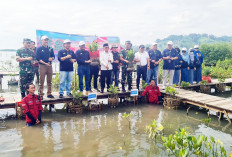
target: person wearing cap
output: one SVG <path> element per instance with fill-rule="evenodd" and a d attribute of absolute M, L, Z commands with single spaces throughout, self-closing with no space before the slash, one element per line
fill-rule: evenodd
<path fill-rule="evenodd" d="M 194 79 L 194 71 L 196 71 L 196 56 L 194 54 L 194 49 L 190 48 L 189 51 L 189 53 L 190 63 L 188 67 L 189 73 L 189 82 L 192 86 Z"/>
<path fill-rule="evenodd" d="M 157 86 L 158 82 L 158 74 L 159 64 L 162 60 L 162 56 L 161 52 L 157 49 L 157 44 L 155 41 L 152 45 L 152 50 L 151 48 L 148 52 L 150 59 L 150 69 L 147 70 L 147 81 L 146 79 L 147 84 L 149 84 L 151 79 L 153 79 L 154 76 L 155 83 Z"/>
<path fill-rule="evenodd" d="M 101 71 L 101 93 L 104 93 L 105 83 L 106 78 L 107 79 L 107 83 L 106 81 L 107 87 L 107 92 L 110 87 L 109 87 L 111 83 L 112 66 L 113 60 L 113 54 L 109 52 L 109 47 L 108 43 L 104 43 L 106 44 L 103 44 L 103 47 L 104 51 L 100 53 L 100 57 Z"/>
<path fill-rule="evenodd" d="M 175 60 L 175 69 L 173 79 L 173 84 L 179 85 L 180 81 L 180 71 L 181 65 L 183 62 L 180 52 L 180 50 L 178 46 L 176 46 L 175 49 L 177 51 L 177 55 L 178 59 Z"/>
<path fill-rule="evenodd" d="M 66 95 L 70 97 L 72 97 L 71 90 L 71 85 L 73 78 L 73 64 L 76 60 L 76 57 L 73 51 L 71 49 L 70 51 L 71 41 L 69 39 L 65 39 L 63 43 L 64 43 L 64 49 L 60 50 L 58 53 L 58 59 L 60 63 L 60 85 L 59 98 L 63 98 L 64 91 L 65 85 L 66 83 Z"/>
<path fill-rule="evenodd" d="M 128 84 L 128 90 L 130 91 L 132 88 L 132 71 L 128 71 L 127 69 L 130 62 L 128 59 L 128 53 L 129 51 L 133 51 L 132 47 L 132 43 L 130 41 L 126 41 L 125 44 L 125 49 L 122 49 L 120 53 L 120 59 L 122 67 L 122 73 L 121 78 L 122 90 L 123 92 L 127 91 L 125 89 L 125 84 Z"/>
<path fill-rule="evenodd" d="M 39 83 L 39 64 L 37 60 L 35 60 L 33 64 L 33 68 L 34 76 L 38 77 L 37 78 L 36 83 Z M 34 53 L 36 58 L 36 52 L 35 41 L 31 41 L 30 48 Z"/>
<path fill-rule="evenodd" d="M 169 86 L 172 86 L 173 84 L 173 79 L 175 68 L 175 60 L 178 59 L 176 50 L 173 47 L 173 43 L 174 42 L 170 41 L 167 43 L 168 47 L 168 48 L 164 50 L 162 54 L 164 62 L 163 60 L 163 88 L 166 88 L 167 80 L 168 76 L 169 78 Z"/>
<path fill-rule="evenodd" d="M 189 82 L 189 67 L 188 69 L 190 62 L 190 60 L 189 55 L 186 48 L 184 48 L 186 47 L 182 48 L 182 54 L 181 54 L 183 62 L 181 66 L 181 81 L 188 82 Z"/>
<path fill-rule="evenodd" d="M 85 43 L 84 41 L 80 41 L 79 44 L 80 49 L 76 51 L 76 58 L 78 65 L 79 84 L 80 91 L 83 92 L 83 77 L 85 77 L 85 83 L 86 91 L 86 95 L 88 95 L 88 93 L 90 90 L 90 64 L 91 62 L 89 53 L 86 49 L 85 51 Z"/>
<path fill-rule="evenodd" d="M 98 89 L 98 85 L 96 84 L 98 84 L 99 68 L 100 64 L 99 57 L 99 50 L 95 50 L 97 51 L 89 51 L 91 61 L 93 61 L 90 64 L 90 92 L 91 90 L 91 83 L 93 81 L 91 81 L 93 77 L 94 89 L 99 92 L 101 91 Z M 95 40 L 94 42 L 96 42 Z"/>
<path fill-rule="evenodd" d="M 32 83 L 34 78 L 33 67 L 32 65 L 35 60 L 35 56 L 33 52 L 30 48 L 31 40 L 29 39 L 24 39 L 23 42 L 23 48 L 18 49 L 16 53 L 16 61 L 19 62 L 19 66 L 20 70 L 19 74 L 20 80 L 20 89 L 22 100 L 26 95 L 26 84 L 28 83 Z"/>
<path fill-rule="evenodd" d="M 111 84 L 113 84 L 113 80 L 115 82 L 115 86 L 118 87 L 119 72 L 120 68 L 120 64 L 119 60 L 120 62 L 120 57 L 118 51 L 117 53 L 117 48 L 119 48 L 115 45 L 112 45 L 111 50 L 113 55 L 113 59 L 112 66 L 113 66 L 111 78 Z"/>
<path fill-rule="evenodd" d="M 139 51 L 135 53 L 134 62 L 136 62 L 137 66 L 137 79 L 136 81 L 137 85 L 137 89 L 139 89 L 140 80 L 141 74 L 142 76 L 142 81 L 143 79 L 146 83 L 147 72 L 150 68 L 150 59 L 148 54 L 145 50 L 145 46 L 144 45 L 140 45 L 139 47 Z"/>
<path fill-rule="evenodd" d="M 48 44 L 49 38 L 45 35 L 41 37 L 42 46 L 38 47 L 36 53 L 36 58 L 39 63 L 39 94 L 43 100 L 44 93 L 43 92 L 45 77 L 46 75 L 47 77 L 47 97 L 50 98 L 54 98 L 54 96 L 52 94 L 52 74 L 53 76 L 52 62 L 55 58 L 54 52 L 52 47 L 49 47 Z"/>
<path fill-rule="evenodd" d="M 202 81 L 202 65 L 204 58 L 204 56 L 202 52 L 200 50 L 199 52 L 199 47 L 200 46 L 196 45 L 194 47 L 195 51 L 194 49 L 194 54 L 196 57 L 196 68 L 195 75 L 194 75 L 196 83 L 200 83 L 198 82 Z"/>

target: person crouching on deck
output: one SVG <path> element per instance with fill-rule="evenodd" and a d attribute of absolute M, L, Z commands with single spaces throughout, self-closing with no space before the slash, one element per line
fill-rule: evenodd
<path fill-rule="evenodd" d="M 142 95 L 139 96 L 140 101 L 141 99 L 141 98 L 145 96 L 147 93 L 148 95 L 148 102 L 154 104 L 159 104 L 159 100 L 161 100 L 161 93 L 158 86 L 156 85 L 155 84 L 155 80 L 153 79 L 150 80 L 150 85 L 147 86 L 143 92 Z"/>
<path fill-rule="evenodd" d="M 26 113 L 26 125 L 29 126 L 37 125 L 41 123 L 41 114 L 43 109 L 42 106 L 42 102 L 40 96 L 34 94 L 35 90 L 35 85 L 31 83 L 29 83 L 26 85 L 26 89 L 29 94 L 25 97 L 23 98 L 22 102 L 22 106 L 24 113 L 25 115 Z"/>

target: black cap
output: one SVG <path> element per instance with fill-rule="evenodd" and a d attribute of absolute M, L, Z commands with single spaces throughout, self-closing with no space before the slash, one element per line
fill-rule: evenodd
<path fill-rule="evenodd" d="M 145 46 L 144 45 L 140 45 L 139 48 L 145 48 Z"/>
<path fill-rule="evenodd" d="M 108 43 L 105 43 L 104 45 L 103 43 L 103 47 L 109 46 Z"/>
<path fill-rule="evenodd" d="M 23 42 L 30 43 L 32 41 L 30 39 L 26 38 L 25 39 L 24 37 Z"/>

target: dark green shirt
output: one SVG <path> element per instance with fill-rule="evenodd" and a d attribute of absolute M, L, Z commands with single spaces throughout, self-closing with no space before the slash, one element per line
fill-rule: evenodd
<path fill-rule="evenodd" d="M 32 67 L 33 63 L 33 61 L 35 61 L 35 54 L 30 49 L 20 48 L 22 49 L 18 49 L 16 53 L 16 58 L 25 58 L 32 57 L 33 59 L 33 60 L 29 60 L 21 62 L 19 62 L 20 73 L 24 72 L 27 73 L 32 73 L 33 71 Z"/>

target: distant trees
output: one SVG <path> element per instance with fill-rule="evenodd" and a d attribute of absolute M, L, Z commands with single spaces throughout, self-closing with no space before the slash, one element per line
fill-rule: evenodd
<path fill-rule="evenodd" d="M 232 58 L 232 43 L 226 42 L 222 43 L 207 44 L 205 43 L 200 45 L 200 51 L 204 54 L 205 58 L 204 61 L 205 65 L 216 65 L 216 64 L 220 59 L 220 61 L 224 61 L 227 58 Z"/>

